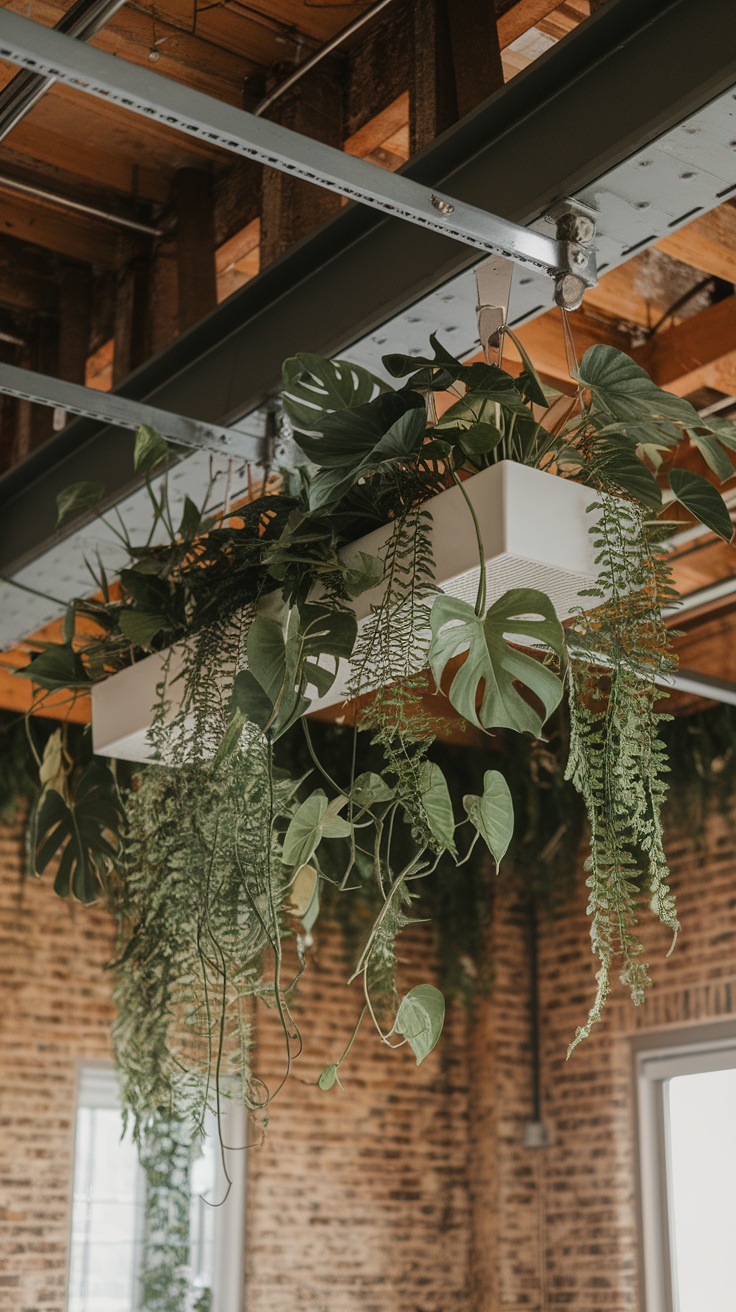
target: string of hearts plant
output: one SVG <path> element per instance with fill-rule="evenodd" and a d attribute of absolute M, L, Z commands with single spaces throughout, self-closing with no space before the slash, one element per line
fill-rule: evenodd
<path fill-rule="evenodd" d="M 599 1019 L 616 958 L 637 1003 L 650 981 L 636 927 L 642 900 L 676 933 L 661 826 L 666 766 L 657 683 L 674 668 L 664 613 L 676 600 L 665 555 L 658 548 L 672 499 L 727 541 L 733 529 L 725 503 L 712 481 L 683 467 L 681 454 L 695 447 L 721 482 L 732 477 L 736 430 L 659 388 L 625 354 L 600 345 L 585 352 L 572 397 L 545 390 L 526 354 L 517 378 L 493 364 L 458 362 L 433 338 L 433 358 L 390 356 L 383 361 L 397 388 L 354 365 L 301 354 L 283 365 L 283 414 L 307 463 L 230 515 L 219 516 L 187 500 L 180 524 L 172 521 L 166 472 L 170 451 L 157 433 L 139 430 L 135 464 L 147 480 L 153 510 L 151 534 L 142 546 L 125 538 L 130 558 L 115 592 L 102 570 L 95 571 L 98 600 L 80 599 L 68 610 L 63 644 L 42 647 L 24 673 L 43 691 L 81 690 L 154 652 L 162 653 L 162 675 L 151 737 L 156 760 L 126 783 L 113 766 L 94 760 L 84 768 L 60 755 L 43 763 L 45 785 L 31 828 L 37 874 L 59 855 L 56 890 L 85 902 L 107 895 L 118 922 L 115 1044 L 125 1103 L 138 1128 L 161 1110 L 202 1123 L 204 1109 L 236 1096 L 261 1118 L 302 1048 L 291 999 L 308 957 L 326 884 L 344 899 L 369 889 L 376 914 L 354 966 L 355 1027 L 341 1054 L 329 1054 L 319 1087 L 336 1085 L 361 1024 L 372 1023 L 383 1046 L 410 1045 L 420 1063 L 435 1047 L 443 1024 L 444 998 L 433 984 L 420 980 L 401 998 L 395 980 L 397 934 L 409 924 L 419 880 L 452 877 L 482 842 L 498 866 L 515 827 L 511 797 L 502 769 L 487 769 L 457 818 L 444 772 L 431 755 L 439 711 L 426 695 L 429 672 L 453 713 L 484 732 L 540 736 L 567 688 L 572 732 L 568 776 L 584 798 L 590 822 L 589 905 L 598 970 L 597 996 L 575 1042 Z M 437 591 L 428 499 L 456 484 L 474 515 L 465 480 L 504 459 L 589 485 L 599 579 L 586 608 L 564 629 L 547 594 L 535 588 L 513 588 L 488 607 L 482 531 L 478 524 L 480 575 L 475 605 Z M 349 770 L 320 757 L 305 716 L 315 698 L 326 694 L 347 660 L 354 711 Z M 250 1066 L 254 1008 L 270 1007 L 284 1036 L 284 1071 L 268 1090 Z M 340 549 L 386 523 L 392 528 L 384 550 L 346 565 Z M 103 490 L 83 483 L 60 498 L 62 520 L 96 504 Z M 379 599 L 359 626 L 352 605 L 366 590 L 379 588 Z M 304 775 L 296 735 L 303 735 L 312 768 Z M 451 405 L 436 419 L 436 393 L 450 393 Z M 381 768 L 365 768 L 368 750 L 381 753 Z"/>

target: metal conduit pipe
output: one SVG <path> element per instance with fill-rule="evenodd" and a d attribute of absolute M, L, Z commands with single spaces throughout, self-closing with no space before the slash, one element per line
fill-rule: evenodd
<path fill-rule="evenodd" d="M 257 116 L 261 115 L 283 94 L 299 81 L 308 72 L 335 50 L 389 4 L 392 0 L 378 0 L 316 51 L 294 70 L 290 75 L 259 102 L 251 112 Z"/>
<path fill-rule="evenodd" d="M 54 82 L 54 78 L 22 69 L 0 92 L 0 141 L 4 140 L 21 119 L 28 113 Z M 83 41 L 88 41 L 107 24 L 112 17 L 124 4 L 126 0 L 77 0 L 55 25 L 56 30 Z"/>
<path fill-rule="evenodd" d="M 72 210 L 76 212 L 146 236 L 157 237 L 163 235 L 163 230 L 150 224 L 129 218 L 95 206 L 8 177 L 0 174 L 0 190 L 10 190 L 35 198 L 52 205 Z"/>

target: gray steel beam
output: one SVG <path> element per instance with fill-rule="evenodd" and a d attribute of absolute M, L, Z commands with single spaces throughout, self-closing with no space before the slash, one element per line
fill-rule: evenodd
<path fill-rule="evenodd" d="M 133 431 L 144 425 L 151 426 L 168 439 L 181 446 L 212 451 L 224 456 L 235 455 L 258 462 L 263 456 L 262 445 L 251 438 L 224 427 L 171 413 L 144 403 L 0 362 L 0 393 L 73 414 L 81 415 Z"/>
<path fill-rule="evenodd" d="M 0 11 L 0 58 L 22 65 L 99 98 L 270 167 L 280 170 L 369 206 L 464 243 L 487 254 L 506 256 L 518 263 L 555 276 L 564 272 L 595 283 L 595 273 L 589 270 L 591 255 L 586 248 L 531 230 L 454 197 L 440 194 L 406 176 L 392 172 L 278 124 L 238 109 L 155 72 L 77 42 L 63 34 L 4 9 Z"/>
<path fill-rule="evenodd" d="M 518 223 L 529 223 L 562 195 L 573 195 L 736 84 L 736 7 L 724 0 L 613 0 L 483 105 L 413 159 L 404 174 Z M 225 423 L 254 409 L 278 388 L 281 359 L 301 349 L 335 355 L 476 262 L 473 253 L 446 237 L 350 205 L 128 379 L 119 393 L 210 421 Z M 101 481 L 120 498 L 134 486 L 130 441 L 111 441 L 110 431 L 79 420 L 0 480 L 0 572 L 8 574 L 42 553 L 51 541 L 57 491 L 81 478 Z"/>
<path fill-rule="evenodd" d="M 53 83 L 53 77 L 24 68 L 0 92 L 0 141 L 4 140 L 13 129 L 42 97 Z M 82 41 L 90 41 L 124 4 L 126 0 L 76 0 L 55 25 L 55 30 Z"/>

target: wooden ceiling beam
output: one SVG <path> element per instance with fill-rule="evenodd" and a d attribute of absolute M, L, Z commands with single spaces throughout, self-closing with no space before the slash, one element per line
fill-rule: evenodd
<path fill-rule="evenodd" d="M 646 344 L 632 352 L 634 359 L 645 368 L 659 385 L 684 397 L 702 387 L 709 387 L 728 395 L 736 393 L 736 296 L 730 296 L 679 324 L 656 335 Z"/>
<path fill-rule="evenodd" d="M 704 215 L 657 243 L 658 248 L 673 257 L 704 272 L 736 284 L 736 203 L 729 201 Z"/>
<path fill-rule="evenodd" d="M 532 358 L 536 367 L 541 374 L 553 380 L 569 384 L 570 376 L 565 349 L 561 310 L 554 309 L 519 327 L 516 334 Z M 590 317 L 582 309 L 570 315 L 570 324 L 578 358 L 592 345 L 601 344 L 613 345 L 624 351 L 630 350 L 630 338 L 609 321 Z M 512 342 L 508 341 L 505 351 L 512 360 L 520 359 Z"/>

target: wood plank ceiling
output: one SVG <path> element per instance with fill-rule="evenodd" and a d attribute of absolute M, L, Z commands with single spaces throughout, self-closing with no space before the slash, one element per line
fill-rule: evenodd
<path fill-rule="evenodd" d="M 104 388 L 115 384 L 289 247 L 341 203 L 338 198 L 61 86 L 55 84 L 0 143 L 0 359 Z M 602 1 L 498 0 L 495 13 L 488 0 L 394 0 L 266 111 L 274 119 L 392 169 L 584 21 Z M 605 275 L 572 322 L 579 352 L 592 342 L 610 342 L 634 353 L 659 382 L 704 407 L 736 396 L 736 203 L 728 202 Z M 115 13 L 93 44 L 234 105 L 252 109 L 306 58 L 371 6 L 366 0 L 347 5 L 321 0 L 131 0 Z M 683 642 L 688 664 L 727 677 L 736 611 L 728 604 L 693 617 Z M 50 432 L 51 412 L 8 399 L 0 400 L 0 471 L 42 444 Z M 520 335 L 549 379 L 564 384 L 568 374 L 558 311 L 527 324 Z M 677 568 L 686 591 L 735 573 L 730 552 L 706 536 L 688 547 Z M 12 0 L 8 7 L 52 27 L 68 7 L 53 0 Z M 0 672 L 0 703 L 20 707 L 18 683 Z M 13 181 L 50 193 L 46 200 L 11 189 Z M 0 91 L 18 70 L 0 63 Z M 123 226 L 126 220 L 145 224 L 155 231 L 147 235 Z M 101 213 L 84 214 L 65 205 L 71 199 Z M 17 651 L 0 662 L 12 667 Z"/>

